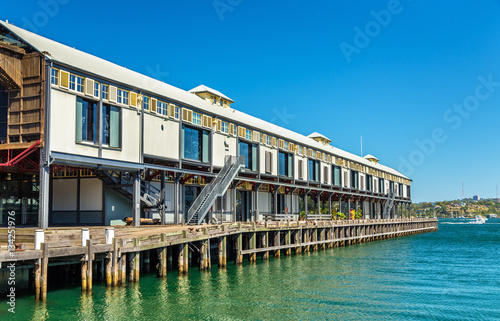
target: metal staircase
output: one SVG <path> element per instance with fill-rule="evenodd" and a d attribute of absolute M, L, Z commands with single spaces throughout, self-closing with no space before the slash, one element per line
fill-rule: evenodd
<path fill-rule="evenodd" d="M 388 217 L 390 214 L 393 207 L 396 194 L 396 193 L 392 191 L 388 193 L 388 199 L 385 203 L 384 207 L 383 216 L 384 219 Z"/>
<path fill-rule="evenodd" d="M 203 220 L 218 197 L 222 197 L 242 167 L 244 167 L 244 156 L 226 156 L 225 164 L 214 180 L 208 184 L 207 184 L 188 210 L 188 218 L 187 223 L 199 225 Z"/>
<path fill-rule="evenodd" d="M 133 200 L 133 188 L 134 178 L 132 174 L 127 172 L 110 171 L 106 170 L 101 170 L 97 172 L 97 177 L 114 190 L 128 199 Z M 162 195 L 161 190 L 152 185 L 150 181 L 140 180 L 140 199 L 143 206 L 151 209 L 160 207 L 162 199 Z"/>

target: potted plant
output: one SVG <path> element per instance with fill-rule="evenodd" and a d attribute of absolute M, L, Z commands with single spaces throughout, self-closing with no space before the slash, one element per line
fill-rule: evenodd
<path fill-rule="evenodd" d="M 303 221 L 304 219 L 305 221 L 306 214 L 305 216 L 305 211 L 301 211 L 299 214 L 299 220 Z"/>

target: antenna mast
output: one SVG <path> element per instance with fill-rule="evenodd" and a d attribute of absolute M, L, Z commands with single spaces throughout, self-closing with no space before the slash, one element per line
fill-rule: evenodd
<path fill-rule="evenodd" d="M 361 157 L 363 157 L 363 146 L 362 135 L 361 138 Z"/>

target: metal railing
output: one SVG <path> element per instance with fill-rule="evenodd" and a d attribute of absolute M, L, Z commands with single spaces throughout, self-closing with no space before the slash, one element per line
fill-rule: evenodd
<path fill-rule="evenodd" d="M 188 210 L 188 218 L 187 223 L 193 223 L 200 224 L 206 214 L 215 201 L 217 197 L 221 196 L 224 194 L 244 163 L 244 156 L 226 156 L 225 164 L 214 180 L 205 186 L 205 187 Z M 196 218 L 196 222 L 192 221 Z"/>

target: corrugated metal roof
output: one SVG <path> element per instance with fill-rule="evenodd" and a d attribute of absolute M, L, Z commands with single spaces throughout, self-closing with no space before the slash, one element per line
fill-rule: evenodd
<path fill-rule="evenodd" d="M 189 92 L 141 74 L 79 50 L 62 44 L 0 20 L 0 24 L 34 48 L 40 52 L 47 52 L 46 57 L 55 62 L 65 65 L 120 83 L 161 96 L 192 106 L 198 109 L 256 129 L 272 135 L 280 136 L 293 142 L 347 159 L 372 168 L 405 178 L 409 178 L 391 168 L 380 164 L 375 164 L 363 158 L 330 145 L 326 146 L 303 135 L 231 108 L 221 108 L 214 105 Z"/>
<path fill-rule="evenodd" d="M 191 93 L 196 93 L 207 92 L 219 97 L 221 97 L 224 99 L 234 103 L 234 100 L 231 99 L 225 95 L 218 91 L 207 86 L 203 85 L 200 85 L 188 91 Z"/>

